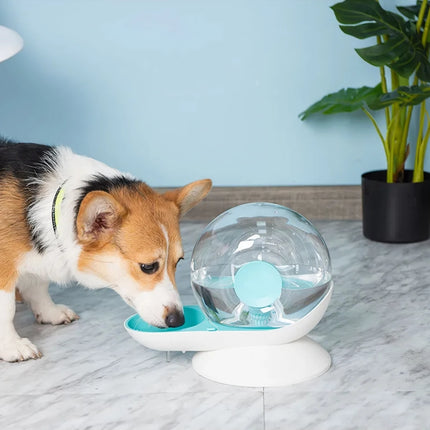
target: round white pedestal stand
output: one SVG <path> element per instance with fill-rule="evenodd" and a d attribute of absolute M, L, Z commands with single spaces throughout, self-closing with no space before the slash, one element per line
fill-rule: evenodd
<path fill-rule="evenodd" d="M 193 357 L 192 364 L 195 371 L 202 376 L 216 382 L 232 385 L 251 387 L 287 386 L 315 378 L 323 374 L 330 368 L 331 360 L 329 353 L 316 342 L 306 336 L 296 341 L 280 345 L 266 345 L 247 347 L 222 349 L 213 351 L 198 352 Z"/>

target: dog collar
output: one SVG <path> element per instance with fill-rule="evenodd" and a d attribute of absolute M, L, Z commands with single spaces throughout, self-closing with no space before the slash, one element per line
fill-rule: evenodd
<path fill-rule="evenodd" d="M 61 205 L 64 198 L 64 192 L 65 194 L 64 185 L 66 181 L 64 181 L 57 189 L 53 199 L 51 211 L 51 218 L 53 229 L 56 236 L 59 228 L 59 224 L 61 216 Z"/>

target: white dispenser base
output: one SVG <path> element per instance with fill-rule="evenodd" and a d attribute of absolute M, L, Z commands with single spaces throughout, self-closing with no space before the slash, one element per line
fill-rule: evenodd
<path fill-rule="evenodd" d="M 331 367 L 331 358 L 328 352 L 317 343 L 306 336 L 293 342 L 280 345 L 265 345 L 223 349 L 195 353 L 191 363 L 195 371 L 202 376 L 213 381 L 225 384 L 250 387 L 262 387 L 287 386 L 315 378 L 325 373 Z"/>
<path fill-rule="evenodd" d="M 242 386 L 255 387 L 286 386 L 302 382 L 320 376 L 330 368 L 331 358 L 327 351 L 305 335 L 315 327 L 325 313 L 332 294 L 333 285 L 318 305 L 305 316 L 293 324 L 278 328 L 268 329 L 240 329 L 215 325 L 205 318 L 202 311 L 197 306 L 184 306 L 186 325 L 173 329 L 158 329 L 142 321 L 136 313 L 125 321 L 124 325 L 129 334 L 138 342 L 149 348 L 161 351 L 200 351 L 195 354 L 192 361 L 195 371 L 202 376 L 220 383 Z"/>

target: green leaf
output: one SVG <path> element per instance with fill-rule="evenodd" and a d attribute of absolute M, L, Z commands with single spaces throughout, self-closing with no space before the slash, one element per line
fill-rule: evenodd
<path fill-rule="evenodd" d="M 398 6 L 397 8 L 399 11 L 401 13 L 409 19 L 413 20 L 414 19 L 419 16 L 418 15 L 420 10 L 420 5 L 414 5 L 410 6 Z"/>
<path fill-rule="evenodd" d="M 351 112 L 363 108 L 376 101 L 382 94 L 381 84 L 379 84 L 373 88 L 365 86 L 360 88 L 351 88 L 343 89 L 335 93 L 331 93 L 312 105 L 298 116 L 303 120 L 316 113 L 329 114 L 344 112 Z"/>
<path fill-rule="evenodd" d="M 380 44 L 356 50 L 363 60 L 377 67 L 388 66 L 400 75 L 407 78 L 416 71 L 419 78 L 425 81 L 430 81 L 430 65 L 421 42 L 420 37 L 415 28 L 415 21 L 407 21 L 400 15 L 383 9 L 376 0 L 346 0 L 331 7 L 338 21 L 343 25 L 339 26 L 345 33 L 361 39 L 376 36 L 385 36 Z M 408 8 L 407 13 L 413 13 Z"/>
<path fill-rule="evenodd" d="M 419 15 L 420 10 L 423 2 L 421 1 L 417 1 L 416 5 L 406 6 L 397 6 L 398 11 L 408 18 L 408 19 L 412 21 L 416 21 Z M 425 18 L 428 14 L 430 7 L 427 3 L 426 9 L 424 13 Z M 424 19 L 423 24 L 426 23 Z"/>
<path fill-rule="evenodd" d="M 398 6 L 397 9 L 413 23 L 415 27 L 415 32 L 418 18 L 422 5 L 422 1 L 417 1 L 417 5 L 407 6 Z M 426 22 L 426 18 L 430 11 L 430 4 L 427 4 L 424 13 L 424 18 L 421 25 L 421 29 L 425 29 L 424 28 Z M 427 45 L 430 41 L 430 33 L 427 37 Z"/>
<path fill-rule="evenodd" d="M 404 41 L 398 41 L 391 39 L 386 42 L 387 43 L 379 44 L 366 48 L 356 49 L 356 51 L 363 59 L 371 64 L 379 67 L 384 65 L 388 62 L 392 62 L 398 60 L 399 56 L 396 51 L 400 43 L 400 47 L 402 50 L 408 48 L 408 43 Z"/>
<path fill-rule="evenodd" d="M 379 97 L 368 103 L 370 108 L 374 110 L 382 109 L 395 103 L 399 103 L 399 105 L 403 106 L 416 105 L 420 103 L 430 97 L 430 85 L 419 85 L 415 86 L 407 87 L 402 86 L 394 91 L 380 95 Z"/>
<path fill-rule="evenodd" d="M 425 82 L 429 82 L 430 80 L 426 77 L 430 76 L 430 63 L 427 61 L 421 61 L 421 63 L 418 70 L 417 71 L 417 75 L 421 80 Z"/>
<path fill-rule="evenodd" d="M 371 22 L 373 21 L 380 22 L 394 30 L 401 28 L 405 21 L 401 16 L 393 12 L 387 11 L 382 8 L 376 0 L 346 0 L 331 7 L 334 12 L 337 19 L 341 24 L 353 25 L 363 22 Z"/>
<path fill-rule="evenodd" d="M 352 26 L 341 25 L 339 26 L 342 31 L 347 34 L 355 37 L 360 39 L 364 39 L 373 36 L 378 35 L 382 35 L 386 33 L 386 28 L 383 24 L 377 23 L 366 23 L 358 25 Z"/>

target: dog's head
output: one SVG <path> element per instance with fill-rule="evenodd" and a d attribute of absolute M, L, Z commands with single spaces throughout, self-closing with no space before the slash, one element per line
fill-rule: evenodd
<path fill-rule="evenodd" d="M 184 257 L 179 227 L 179 218 L 202 200 L 211 189 L 211 181 L 207 179 L 194 182 L 182 188 L 160 194 L 156 192 L 144 183 L 136 183 L 131 186 L 117 187 L 108 192 L 100 191 L 90 191 L 81 202 L 76 220 L 77 237 L 82 249 L 78 262 L 78 269 L 87 284 L 108 286 L 118 292 L 127 303 L 133 307 L 146 322 L 157 327 L 174 327 L 182 325 L 184 321 L 182 305 L 175 283 L 176 264 Z"/>

